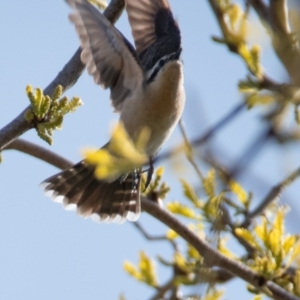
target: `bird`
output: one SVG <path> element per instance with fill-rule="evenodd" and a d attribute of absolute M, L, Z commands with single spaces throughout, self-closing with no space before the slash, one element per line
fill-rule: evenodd
<path fill-rule="evenodd" d="M 80 40 L 81 52 L 81 59 L 95 83 L 105 89 L 110 88 L 110 99 L 115 112 L 120 114 L 120 119 L 129 137 L 134 141 L 143 128 L 149 128 L 150 136 L 145 150 L 150 162 L 170 136 L 182 115 L 185 103 L 185 97 L 181 39 L 181 33 L 177 22 L 173 16 L 168 0 L 125 0 L 125 6 L 134 41 L 135 48 L 121 33 L 100 11 L 86 0 L 66 0 L 73 10 L 68 17 L 74 25 Z M 122 223 L 127 220 L 134 222 L 139 218 L 141 212 L 140 193 L 140 170 L 133 170 L 127 174 L 122 174 L 110 181 L 100 180 L 94 176 L 95 167 L 88 164 L 85 159 L 73 166 L 45 180 L 41 184 L 46 194 L 56 202 L 62 203 L 66 210 L 75 210 L 83 217 L 91 217 L 94 221 L 110 223 Z M 107 148 L 109 142 L 102 147 Z"/>

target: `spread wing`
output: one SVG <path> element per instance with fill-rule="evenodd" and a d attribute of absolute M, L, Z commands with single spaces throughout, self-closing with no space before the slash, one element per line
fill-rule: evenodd
<path fill-rule="evenodd" d="M 105 88 L 110 88 L 112 104 L 116 111 L 121 111 L 123 103 L 126 99 L 137 86 L 141 84 L 144 77 L 143 72 L 135 52 L 132 46 L 118 30 L 93 6 L 86 0 L 66 0 L 69 5 L 74 8 L 74 12 L 69 16 L 70 20 L 74 23 L 76 30 L 79 36 L 82 50 L 81 59 L 86 66 L 89 74 L 93 76 L 95 82 Z"/>
<path fill-rule="evenodd" d="M 167 0 L 125 0 L 126 8 L 134 39 L 137 53 L 145 70 L 151 69 L 159 59 L 166 55 L 176 52 L 181 48 L 181 37 L 179 28 L 176 21 L 174 19 L 169 4 Z"/>

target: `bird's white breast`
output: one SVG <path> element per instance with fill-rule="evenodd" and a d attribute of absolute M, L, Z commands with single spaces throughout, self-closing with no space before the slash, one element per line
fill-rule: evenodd
<path fill-rule="evenodd" d="M 146 151 L 149 156 L 155 155 L 173 131 L 180 118 L 183 111 L 185 101 L 185 97 L 183 77 L 183 67 L 181 61 L 172 61 L 167 63 L 158 73 L 153 82 L 145 86 L 140 86 L 124 104 L 121 114 L 120 119 L 123 123 L 129 135 L 132 139 L 136 138 L 144 127 L 149 128 L 151 133 L 150 139 L 146 148 Z"/>

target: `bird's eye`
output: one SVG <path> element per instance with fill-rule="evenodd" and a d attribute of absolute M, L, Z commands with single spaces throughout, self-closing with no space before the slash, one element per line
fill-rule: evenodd
<path fill-rule="evenodd" d="M 162 58 L 159 62 L 159 67 L 161 67 L 165 64 L 165 60 L 163 59 Z"/>

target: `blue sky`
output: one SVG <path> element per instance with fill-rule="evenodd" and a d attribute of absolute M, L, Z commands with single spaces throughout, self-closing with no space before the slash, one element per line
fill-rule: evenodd
<path fill-rule="evenodd" d="M 138 284 L 123 271 L 122 264 L 125 259 L 137 262 L 139 249 L 143 249 L 152 257 L 158 255 L 168 258 L 173 251 L 167 243 L 146 241 L 129 221 L 121 226 L 113 224 L 97 224 L 79 217 L 73 212 L 67 212 L 44 196 L 38 185 L 41 181 L 58 171 L 55 167 L 15 151 L 5 151 L 3 155 L 3 162 L 0 166 L 1 207 L 0 216 L 0 299 L 117 299 L 121 292 L 129 299 L 148 299 L 154 292 L 143 284 Z M 79 45 L 75 31 L 67 16 L 70 10 L 64 1 L 13 0 L 0 2 L 0 32 L 2 41 L 0 67 L 1 88 L 0 93 L 0 127 L 4 126 L 29 104 L 24 90 L 27 84 L 43 88 L 47 86 L 73 54 Z M 185 83 L 187 98 L 183 120 L 190 138 L 199 136 L 243 100 L 237 89 L 237 81 L 246 77 L 247 71 L 241 59 L 230 53 L 224 46 L 214 43 L 211 39 L 212 35 L 220 36 L 216 21 L 206 1 L 187 1 L 171 0 L 171 6 L 181 28 L 183 41 L 183 58 L 185 70 Z M 51 149 L 75 162 L 81 159 L 81 150 L 87 146 L 99 147 L 108 140 L 112 121 L 117 119 L 117 115 L 113 114 L 109 101 L 109 92 L 101 90 L 85 72 L 74 87 L 66 92 L 69 97 L 80 96 L 85 104 L 76 112 L 65 117 L 63 130 L 55 132 L 53 146 L 49 146 L 39 139 L 33 130 L 25 134 L 24 138 Z M 254 201 L 259 201 L 270 189 L 299 164 L 300 156 L 292 147 L 276 148 L 271 144 L 256 157 L 251 167 L 240 179 L 246 189 L 256 192 Z M 243 113 L 225 128 L 220 131 L 210 144 L 224 165 L 232 165 L 262 127 L 261 108 Z M 168 200 L 183 200 L 178 178 L 184 177 L 196 184 L 198 179 L 189 167 L 178 171 L 171 163 L 163 163 L 167 169 L 165 177 L 172 187 Z M 283 80 L 285 74 L 269 47 L 268 40 L 264 40 L 262 58 L 265 69 L 274 79 Z M 283 196 L 293 209 L 289 216 L 290 226 L 300 212 L 295 204 L 300 185 L 298 180 Z M 167 231 L 165 227 L 148 215 L 142 214 L 140 221 L 151 234 L 161 234 Z M 227 299 L 236 299 L 237 292 L 243 293 L 246 284 L 235 280 L 228 287 Z M 116 25 L 131 42 L 131 34 L 125 13 Z M 181 141 L 178 128 L 163 150 L 170 149 Z M 162 284 L 170 278 L 169 270 L 159 266 L 159 279 Z M 264 30 L 260 28 L 260 36 L 264 36 Z M 234 246 L 233 251 L 241 251 Z M 244 297 L 251 300 L 250 294 Z M 253 182 L 248 178 L 257 178 Z"/>

